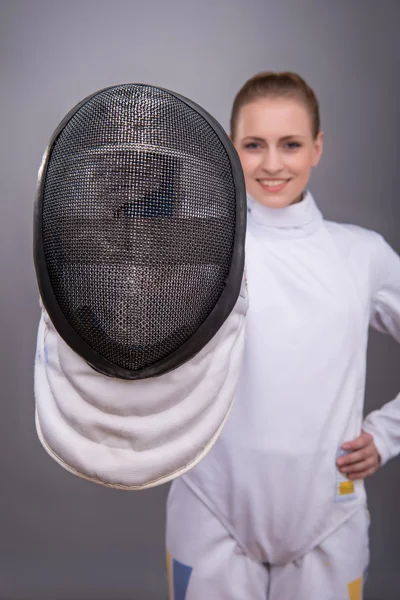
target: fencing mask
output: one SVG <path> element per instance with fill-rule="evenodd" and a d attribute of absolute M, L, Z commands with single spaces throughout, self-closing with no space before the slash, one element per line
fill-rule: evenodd
<path fill-rule="evenodd" d="M 203 108 L 173 92 L 142 84 L 127 84 L 104 89 L 81 101 L 61 122 L 48 145 L 39 173 L 34 219 L 34 257 L 42 308 L 35 365 L 36 424 L 40 441 L 55 460 L 75 474 L 103 484 L 128 489 L 137 489 L 166 482 L 193 467 L 208 451 L 220 433 L 232 402 L 241 365 L 247 295 L 243 281 L 246 198 L 244 182 L 238 156 L 222 128 Z"/>

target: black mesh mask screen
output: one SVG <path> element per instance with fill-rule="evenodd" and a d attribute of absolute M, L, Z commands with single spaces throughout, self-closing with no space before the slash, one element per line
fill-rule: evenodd
<path fill-rule="evenodd" d="M 47 271 L 56 301 L 72 329 L 95 351 L 114 365 L 134 372 L 155 364 L 180 348 L 198 329 L 213 309 L 222 294 L 230 270 L 234 246 L 236 215 L 235 188 L 230 157 L 211 124 L 198 112 L 174 95 L 150 86 L 130 84 L 107 89 L 92 96 L 70 118 L 52 145 L 42 190 L 42 242 Z"/>

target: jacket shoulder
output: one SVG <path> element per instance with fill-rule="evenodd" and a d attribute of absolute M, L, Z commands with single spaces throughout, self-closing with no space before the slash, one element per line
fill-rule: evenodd
<path fill-rule="evenodd" d="M 372 259 L 380 250 L 384 241 L 382 235 L 374 231 L 357 225 L 344 223 L 339 223 L 331 221 L 325 221 L 325 226 L 337 245 L 347 252 L 345 253 L 362 251 L 366 259 L 369 255 Z"/>

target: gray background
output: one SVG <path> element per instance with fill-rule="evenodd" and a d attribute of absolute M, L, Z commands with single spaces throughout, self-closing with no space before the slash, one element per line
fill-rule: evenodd
<path fill-rule="evenodd" d="M 37 169 L 49 136 L 66 112 L 84 96 L 104 86 L 132 81 L 156 84 L 183 93 L 205 107 L 227 128 L 232 97 L 248 76 L 265 69 L 292 69 L 303 75 L 315 89 L 320 100 L 326 141 L 324 158 L 312 178 L 312 190 L 327 217 L 372 228 L 382 233 L 399 252 L 398 222 L 400 215 L 398 191 L 399 83 L 399 0 L 212 0 L 83 1 L 5 0 L 0 2 L 1 136 L 0 184 L 1 196 L 0 274 L 2 415 L 0 424 L 1 481 L 0 504 L 0 600 L 163 600 L 167 597 L 163 540 L 167 486 L 144 492 L 129 493 L 109 490 L 74 478 L 50 460 L 39 445 L 34 429 L 33 362 L 39 308 L 32 259 L 32 209 Z M 400 596 L 400 489 L 399 462 L 396 458 L 368 483 L 372 521 L 372 562 L 366 596 L 372 600 L 399 600 Z M 399 348 L 391 339 L 373 333 L 369 353 L 367 410 L 380 405 L 400 391 Z"/>

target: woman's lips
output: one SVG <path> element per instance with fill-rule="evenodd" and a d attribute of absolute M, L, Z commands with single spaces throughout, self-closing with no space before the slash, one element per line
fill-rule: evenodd
<path fill-rule="evenodd" d="M 284 179 L 257 179 L 258 182 L 264 191 L 276 193 L 282 191 L 290 180 Z"/>

